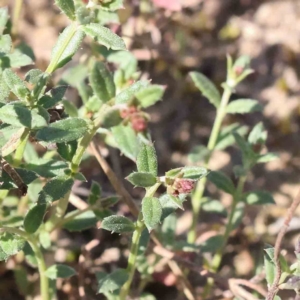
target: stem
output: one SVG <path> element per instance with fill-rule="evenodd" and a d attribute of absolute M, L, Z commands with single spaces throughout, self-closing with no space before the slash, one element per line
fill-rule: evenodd
<path fill-rule="evenodd" d="M 22 135 L 20 139 L 21 142 L 17 148 L 15 153 L 14 162 L 14 166 L 17 167 L 21 164 L 25 149 L 30 133 L 30 129 L 26 128 Z"/>
<path fill-rule="evenodd" d="M 63 42 L 59 50 L 56 54 L 51 60 L 50 63 L 45 72 L 49 74 L 51 74 L 55 69 L 62 55 L 67 47 L 69 46 L 70 42 L 77 30 L 77 24 L 75 23 L 71 23 L 72 29 L 69 34 Z"/>
<path fill-rule="evenodd" d="M 39 273 L 40 275 L 40 286 L 41 298 L 44 300 L 50 300 L 49 293 L 49 282 L 48 278 L 45 274 L 47 268 L 45 262 L 43 255 L 38 245 L 35 237 L 31 235 L 29 235 L 24 231 L 17 228 L 6 227 L 2 227 L 1 229 L 0 227 L 0 232 L 7 232 L 13 234 L 15 234 L 21 237 L 30 244 L 31 247 L 34 253 L 37 260 Z"/>
<path fill-rule="evenodd" d="M 15 2 L 13 14 L 13 20 L 12 24 L 13 24 L 12 33 L 15 37 L 17 35 L 18 31 L 18 22 L 20 18 L 20 15 L 23 4 L 23 0 L 15 0 Z"/>
<path fill-rule="evenodd" d="M 220 105 L 217 111 L 217 114 L 213 126 L 208 143 L 207 147 L 210 152 L 205 161 L 204 167 L 209 168 L 209 163 L 211 156 L 216 144 L 219 134 L 223 120 L 226 114 L 226 110 L 228 102 L 232 93 L 232 88 L 226 85 L 224 92 L 222 96 Z M 193 195 L 192 200 L 193 215 L 192 224 L 188 236 L 188 243 L 194 243 L 196 239 L 196 230 L 198 217 L 201 209 L 203 195 L 207 179 L 208 178 L 204 177 L 198 183 L 195 191 Z"/>
<path fill-rule="evenodd" d="M 224 232 L 222 243 L 220 247 L 213 257 L 212 262 L 210 269 L 212 269 L 210 271 L 215 273 L 218 271 L 222 258 L 224 251 L 224 250 L 233 227 L 234 216 L 236 212 L 237 205 L 240 201 L 243 191 L 244 185 L 246 180 L 246 176 L 241 176 L 239 179 L 236 191 L 232 201 L 231 210 L 228 222 L 226 226 L 225 233 Z M 214 280 L 213 278 L 209 278 L 203 293 L 203 298 L 205 299 L 209 294 L 214 284 Z"/>
<path fill-rule="evenodd" d="M 129 294 L 130 288 L 133 278 L 136 266 L 135 266 L 139 244 L 140 239 L 143 229 L 144 231 L 145 225 L 143 221 L 143 217 L 142 212 L 140 212 L 136 223 L 136 228 L 133 234 L 131 247 L 129 256 L 128 261 L 127 271 L 129 275 L 129 277 L 127 281 L 123 286 L 120 292 L 120 300 L 126 300 L 127 295 Z M 146 193 L 144 197 L 153 197 L 153 196 L 158 188 L 161 184 L 162 183 L 156 183 L 156 184 L 149 188 Z"/>

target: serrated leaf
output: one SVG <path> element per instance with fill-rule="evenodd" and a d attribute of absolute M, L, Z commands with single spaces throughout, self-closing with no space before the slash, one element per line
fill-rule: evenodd
<path fill-rule="evenodd" d="M 238 123 L 234 123 L 227 126 L 224 126 L 221 131 L 218 137 L 215 149 L 220 150 L 222 150 L 234 144 L 235 143 L 235 139 L 233 133 L 236 132 L 241 136 L 243 136 L 247 133 L 248 129 L 248 127 L 247 126 L 243 126 Z"/>
<path fill-rule="evenodd" d="M 157 157 L 155 149 L 153 144 L 148 144 L 141 142 L 139 153 L 138 153 L 136 162 L 138 171 L 141 172 L 147 172 L 152 174 L 157 177 L 157 168 L 158 170 L 157 161 Z"/>
<path fill-rule="evenodd" d="M 109 29 L 99 24 L 94 23 L 90 23 L 92 24 L 84 25 L 82 28 L 86 34 L 90 36 L 96 40 L 99 43 L 105 46 L 109 49 L 116 50 L 126 50 L 126 47 L 124 41 L 119 36 L 114 33 Z"/>
<path fill-rule="evenodd" d="M 74 28 L 75 24 L 72 24 L 67 27 L 64 30 L 60 35 L 55 46 L 52 51 L 50 65 L 50 71 L 52 72 L 59 68 L 63 67 L 67 63 L 71 60 L 73 56 L 79 48 L 83 39 L 85 35 L 83 31 L 78 28 Z"/>
<path fill-rule="evenodd" d="M 200 73 L 196 72 L 190 72 L 190 75 L 196 86 L 201 92 L 210 102 L 212 104 L 217 108 L 220 104 L 220 101 L 221 97 L 219 92 L 213 83 L 204 75 Z"/>
<path fill-rule="evenodd" d="M 183 169 L 182 167 L 181 173 L 183 173 L 183 178 L 195 180 L 198 180 L 208 175 L 209 173 L 209 172 L 206 168 L 202 167 L 184 167 Z"/>
<path fill-rule="evenodd" d="M 135 161 L 139 150 L 139 145 L 137 137 L 134 131 L 131 127 L 127 126 L 120 125 L 113 127 L 112 128 L 112 133 L 118 147 L 122 153 L 129 158 L 134 161 Z"/>
<path fill-rule="evenodd" d="M 78 118 L 67 118 L 69 119 L 64 119 L 51 124 L 47 127 L 43 128 L 37 132 L 36 137 L 37 139 L 42 141 L 54 143 L 69 142 L 81 138 L 86 132 L 88 128 L 88 124 L 84 119 Z"/>
<path fill-rule="evenodd" d="M 71 232 L 78 231 L 82 231 L 88 229 L 92 227 L 96 224 L 98 220 L 93 211 L 87 211 L 83 213 L 82 213 L 71 220 L 66 222 L 63 224 L 63 228 L 67 229 L 69 231 L 73 231 Z M 72 213 L 72 212 L 65 216 L 65 218 L 68 218 Z"/>
<path fill-rule="evenodd" d="M 98 284 L 98 293 L 110 293 L 120 289 L 125 283 L 128 279 L 129 275 L 127 271 L 124 269 L 118 269 L 107 275 L 106 274 L 102 272 L 98 272 L 96 273 Z"/>
<path fill-rule="evenodd" d="M 115 103 L 118 104 L 123 104 L 128 102 L 133 99 L 134 96 L 139 92 L 146 88 L 149 84 L 149 82 L 144 80 L 142 80 L 134 83 L 129 87 L 119 93 L 115 98 Z"/>
<path fill-rule="evenodd" d="M 135 173 L 131 173 L 126 179 L 135 186 L 144 187 L 149 187 L 154 185 L 157 181 L 156 177 L 151 173 L 145 172 L 133 172 Z"/>
<path fill-rule="evenodd" d="M 73 276 L 76 275 L 76 271 L 72 268 L 66 265 L 62 264 L 55 264 L 50 267 L 45 271 L 45 275 L 49 278 L 51 279 L 62 278 L 68 278 Z"/>
<path fill-rule="evenodd" d="M 136 93 L 136 95 L 135 95 L 142 107 L 146 108 L 153 105 L 158 101 L 161 100 L 165 90 L 165 86 L 159 85 L 150 85 Z"/>
<path fill-rule="evenodd" d="M 260 205 L 271 204 L 275 204 L 275 202 L 272 195 L 269 192 L 265 191 L 259 190 L 257 191 L 252 191 L 248 193 L 247 193 L 243 196 L 245 203 L 247 203 L 249 205 Z"/>
<path fill-rule="evenodd" d="M 93 181 L 92 182 L 92 183 L 89 196 L 88 198 L 88 202 L 90 205 L 94 205 L 97 201 L 98 200 L 100 199 L 102 191 L 101 187 L 97 182 Z"/>
<path fill-rule="evenodd" d="M 76 20 L 75 12 L 75 8 L 74 1 L 72 0 L 55 0 L 56 5 L 60 8 L 63 13 L 67 15 L 68 18 L 74 21 Z"/>
<path fill-rule="evenodd" d="M 95 94 L 101 101 L 101 102 L 105 103 L 112 99 L 115 96 L 116 90 L 112 74 L 109 72 L 104 63 L 100 62 L 95 62 L 92 69 L 89 79 L 90 79 L 90 83 Z"/>
<path fill-rule="evenodd" d="M 7 256 L 6 258 L 13 255 L 17 254 L 20 250 L 22 250 L 25 244 L 25 240 L 22 238 L 16 235 L 9 233 L 4 233 L 0 235 L 0 246 L 2 250 L 6 255 Z M 3 252 L 2 254 L 2 260 L 3 258 Z"/>
<path fill-rule="evenodd" d="M 120 216 L 114 215 L 112 216 L 111 216 L 104 218 L 102 222 L 101 227 L 102 228 L 109 231 L 119 233 L 132 232 L 135 230 L 135 226 L 133 222 L 127 218 L 123 216 Z"/>
<path fill-rule="evenodd" d="M 43 203 L 44 204 L 40 204 L 38 203 L 30 209 L 27 213 L 25 217 L 23 225 L 26 232 L 32 234 L 36 232 L 40 226 L 42 224 L 45 213 L 46 213 L 47 205 Z"/>
<path fill-rule="evenodd" d="M 217 187 L 218 188 L 228 193 L 233 195 L 235 192 L 235 188 L 233 183 L 232 180 L 223 173 L 219 171 L 213 171 L 208 174 L 208 180 L 215 184 Z"/>
<path fill-rule="evenodd" d="M 10 89 L 19 99 L 24 100 L 25 100 L 28 95 L 29 95 L 29 91 L 26 86 L 24 82 L 13 72 L 9 69 L 5 69 L 3 73 L 3 78 L 5 81 L 5 82 Z"/>
<path fill-rule="evenodd" d="M 58 176 L 53 178 L 45 184 L 45 185 L 39 196 L 39 201 L 41 201 L 41 203 L 46 202 L 52 202 L 59 199 L 63 198 L 71 189 L 72 186 L 74 182 L 73 179 L 69 178 L 66 176 Z"/>
<path fill-rule="evenodd" d="M 237 99 L 239 100 L 235 100 L 229 103 L 227 107 L 226 112 L 232 114 L 243 114 L 255 112 L 260 111 L 262 110 L 262 106 L 259 104 L 257 100 L 249 99 Z"/>
<path fill-rule="evenodd" d="M 145 224 L 149 231 L 149 232 L 160 222 L 162 214 L 162 208 L 159 199 L 154 197 L 145 197 L 142 201 L 142 211 L 143 217 Z"/>

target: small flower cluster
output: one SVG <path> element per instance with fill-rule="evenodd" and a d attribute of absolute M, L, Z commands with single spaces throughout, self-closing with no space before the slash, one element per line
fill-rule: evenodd
<path fill-rule="evenodd" d="M 124 119 L 125 122 L 129 122 L 136 133 L 137 132 L 144 132 L 147 128 L 147 121 L 148 121 L 146 116 L 145 113 L 140 110 L 135 106 L 131 106 L 124 108 L 120 111 L 120 115 L 122 119 Z"/>

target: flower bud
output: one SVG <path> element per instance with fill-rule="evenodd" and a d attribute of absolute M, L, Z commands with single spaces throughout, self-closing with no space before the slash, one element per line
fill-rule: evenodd
<path fill-rule="evenodd" d="M 133 129 L 137 132 L 141 132 L 145 131 L 147 127 L 147 123 L 145 119 L 141 116 L 137 115 L 134 115 L 131 119 L 131 125 Z"/>
<path fill-rule="evenodd" d="M 173 189 L 174 189 L 176 194 L 176 192 L 179 194 L 188 194 L 192 192 L 195 186 L 196 181 L 195 180 L 180 178 L 176 178 L 173 185 Z"/>

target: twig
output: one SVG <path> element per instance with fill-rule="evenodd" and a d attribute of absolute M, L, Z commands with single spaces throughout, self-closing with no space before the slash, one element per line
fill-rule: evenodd
<path fill-rule="evenodd" d="M 139 211 L 136 205 L 133 201 L 131 196 L 124 187 L 123 185 L 117 177 L 114 172 L 100 153 L 100 151 L 98 145 L 96 145 L 94 141 L 92 141 L 89 146 L 104 172 L 108 178 L 113 187 L 116 191 L 122 198 L 125 203 L 129 208 L 132 214 L 136 217 L 138 217 Z"/>
<path fill-rule="evenodd" d="M 279 262 L 281 244 L 284 236 L 288 228 L 295 211 L 300 203 L 300 191 L 299 191 L 297 196 L 296 197 L 293 201 L 288 211 L 285 219 L 284 224 L 279 233 L 276 240 L 274 251 L 274 261 L 276 268 L 276 275 L 273 283 L 269 289 L 268 292 L 266 300 L 273 300 L 278 290 L 278 286 L 281 275 L 281 271 L 280 260 Z"/>
<path fill-rule="evenodd" d="M 102 156 L 98 145 L 97 146 L 93 140 L 90 144 L 90 148 L 104 172 L 108 178 L 110 182 L 118 194 L 122 197 L 123 201 L 127 204 L 132 214 L 137 218 L 139 211 L 136 205 L 133 201 L 130 195 L 125 188 L 122 183 L 117 177 L 106 161 Z M 193 295 L 192 288 L 186 278 L 182 271 L 179 267 L 175 261 L 169 261 L 168 264 L 172 272 L 177 276 L 181 283 L 183 287 L 183 291 L 186 297 L 190 300 L 194 300 L 195 298 Z M 157 245 L 161 247 L 161 244 L 154 234 L 152 232 L 151 237 L 152 241 Z"/>
<path fill-rule="evenodd" d="M 258 299 L 240 287 L 238 286 L 241 285 L 246 286 L 255 291 L 256 291 L 265 297 L 267 296 L 267 291 L 266 291 L 260 286 L 250 281 L 242 279 L 236 279 L 233 278 L 229 279 L 229 285 L 231 290 L 235 296 L 240 296 L 242 295 L 247 299 L 251 300 Z M 247 296 L 245 296 L 246 294 L 247 292 Z M 235 294 L 238 293 L 240 294 Z"/>

